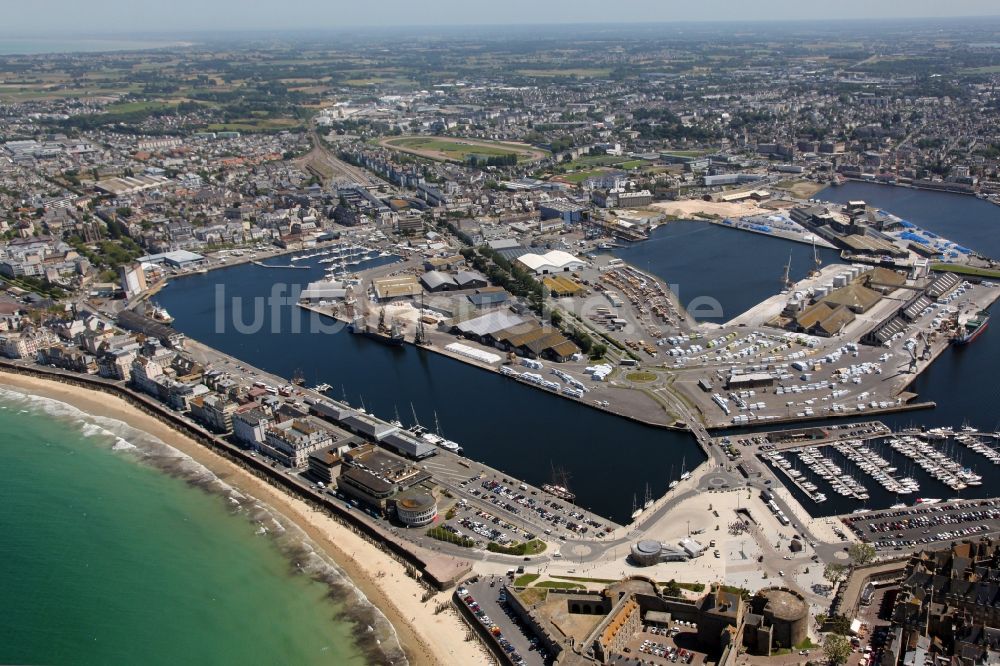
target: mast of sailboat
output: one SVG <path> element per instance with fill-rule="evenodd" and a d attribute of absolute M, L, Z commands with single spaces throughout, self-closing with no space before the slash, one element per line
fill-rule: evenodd
<path fill-rule="evenodd" d="M 419 420 L 412 402 L 410 404 L 411 410 L 412 416 L 413 414 L 414 422 L 415 426 L 419 426 Z"/>
<path fill-rule="evenodd" d="M 434 414 L 435 431 L 437 435 L 443 437 L 440 426 L 438 418 L 438 416 L 435 409 Z"/>
<path fill-rule="evenodd" d="M 816 238 L 813 234 L 812 241 L 813 256 L 814 266 L 814 274 L 819 276 L 820 272 L 821 261 L 819 257 L 817 248 L 816 243 Z"/>
<path fill-rule="evenodd" d="M 790 289 L 792 285 L 790 277 L 790 270 L 792 258 L 792 252 L 790 251 L 788 263 L 786 264 L 784 273 L 783 278 L 783 288 L 786 290 Z"/>

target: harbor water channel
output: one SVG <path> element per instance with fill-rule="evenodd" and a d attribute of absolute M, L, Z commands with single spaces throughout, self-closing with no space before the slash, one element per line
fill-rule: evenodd
<path fill-rule="evenodd" d="M 664 494 L 670 482 L 706 459 L 691 435 L 647 426 L 589 408 L 430 351 L 408 345 L 394 348 L 345 332 L 310 333 L 311 314 L 291 305 L 279 309 L 281 315 L 253 335 L 238 332 L 232 325 L 235 315 L 250 321 L 253 299 L 267 299 L 276 283 L 301 286 L 322 278 L 324 266 L 311 259 L 298 262 L 308 269 L 267 268 L 246 264 L 173 280 L 155 299 L 175 317 L 174 327 L 191 337 L 266 371 L 288 378 L 300 370 L 308 384 L 331 384 L 331 396 L 364 408 L 382 418 L 433 427 L 436 420 L 444 436 L 461 444 L 467 456 L 536 485 L 551 481 L 554 469 L 565 469 L 579 505 L 621 523 L 628 523 L 634 496 L 643 497 L 647 483 L 654 497 Z M 721 324 L 779 291 L 787 260 L 792 254 L 791 277 L 802 278 L 812 266 L 812 247 L 697 222 L 672 222 L 654 231 L 651 240 L 615 251 L 618 256 L 672 285 L 685 307 L 698 297 L 713 298 L 721 307 L 722 316 L 707 317 L 694 310 L 697 318 Z M 1000 334 L 988 330 L 971 346 L 947 350 L 911 387 L 924 400 L 937 402 L 937 409 L 882 417 L 892 428 L 972 424 L 984 431 L 996 431 L 1000 393 L 995 378 L 1000 376 Z M 859 198 L 989 256 L 1000 257 L 1000 207 L 969 197 L 853 183 L 821 192 L 816 198 L 840 202 Z M 843 513 L 859 507 L 882 508 L 903 500 L 865 478 L 869 499 L 862 501 L 827 493 L 828 501 L 818 505 L 793 488 L 805 508 L 816 516 Z M 1000 467 L 965 448 L 961 460 L 983 476 L 984 484 L 962 490 L 962 497 L 989 496 Z M 921 485 L 920 495 L 949 498 L 958 494 L 901 462 Z M 840 260 L 835 251 L 820 250 L 824 265 Z M 377 257 L 358 268 L 370 268 L 392 259 Z M 287 256 L 266 263 L 288 265 Z M 238 301 L 246 312 L 232 312 Z"/>

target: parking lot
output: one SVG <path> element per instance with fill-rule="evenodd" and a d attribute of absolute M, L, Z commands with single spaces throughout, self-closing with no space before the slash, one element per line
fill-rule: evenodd
<path fill-rule="evenodd" d="M 939 541 L 948 541 L 980 536 L 1000 531 L 1000 500 L 988 499 L 960 502 L 922 505 L 905 509 L 880 511 L 843 517 L 842 520 L 852 532 L 881 551 L 902 550 Z"/>
<path fill-rule="evenodd" d="M 620 664 L 640 663 L 637 659 L 647 664 L 704 664 L 708 658 L 706 654 L 698 651 L 696 627 L 693 623 L 673 621 L 667 627 L 645 626 L 625 647 L 622 654 L 613 655 L 609 663 Z"/>
<path fill-rule="evenodd" d="M 472 539 L 477 547 L 484 547 L 491 542 L 507 545 L 535 539 L 560 540 L 601 537 L 613 530 L 613 524 L 583 512 L 576 507 L 539 491 L 532 491 L 528 486 L 506 478 L 495 480 L 471 476 L 458 483 L 455 494 L 459 496 L 448 515 L 453 516 L 442 521 L 439 526 L 458 537 Z"/>
<path fill-rule="evenodd" d="M 479 620 L 494 636 L 500 646 L 510 657 L 515 664 L 523 664 L 527 666 L 541 666 L 551 662 L 551 655 L 538 645 L 538 640 L 527 626 L 520 621 L 510 608 L 506 600 L 505 585 L 507 581 L 500 577 L 481 577 L 456 590 L 461 604 L 465 603 Z M 473 600 L 470 604 L 468 598 Z"/>
<path fill-rule="evenodd" d="M 579 508 L 544 491 L 485 466 L 455 455 L 443 452 L 432 460 L 426 461 L 420 465 L 429 472 L 457 498 L 455 519 L 448 521 L 447 525 L 476 540 L 484 539 L 497 540 L 500 536 L 478 534 L 468 525 L 461 525 L 461 518 L 468 518 L 471 523 L 483 523 L 482 528 L 499 527 L 501 534 L 505 532 L 511 541 L 526 538 L 568 539 L 601 538 L 619 526 L 615 523 Z M 516 538 L 512 532 L 520 533 Z"/>

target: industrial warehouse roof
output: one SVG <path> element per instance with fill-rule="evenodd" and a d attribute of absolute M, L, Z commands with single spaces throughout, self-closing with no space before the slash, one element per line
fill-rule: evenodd
<path fill-rule="evenodd" d="M 313 300 L 318 299 L 337 299 L 344 298 L 346 294 L 346 290 L 342 282 L 336 281 L 319 281 L 310 283 L 301 294 L 301 298 Z"/>
<path fill-rule="evenodd" d="M 574 294 L 584 290 L 583 286 L 571 279 L 558 275 L 553 276 L 546 276 L 542 281 L 543 285 L 555 294 L 559 295 L 570 294 Z"/>
<path fill-rule="evenodd" d="M 176 250 L 163 253 L 139 257 L 137 261 L 145 263 L 159 264 L 164 262 L 179 265 L 201 261 L 206 258 L 202 255 L 185 250 Z"/>
<path fill-rule="evenodd" d="M 505 303 L 508 299 L 508 294 L 504 289 L 497 287 L 490 287 L 478 290 L 474 293 L 469 295 L 468 298 L 476 307 L 481 307 Z"/>
<path fill-rule="evenodd" d="M 415 296 L 420 294 L 422 290 L 417 278 L 411 275 L 390 277 L 373 280 L 373 285 L 378 299 L 395 298 L 405 296 Z"/>
<path fill-rule="evenodd" d="M 523 317 L 504 310 L 492 312 L 460 322 L 454 325 L 464 334 L 471 334 L 479 337 L 512 327 L 525 321 Z"/>
<path fill-rule="evenodd" d="M 381 445 L 394 449 L 397 453 L 420 459 L 434 454 L 438 451 L 433 445 L 418 438 L 406 431 L 400 430 L 396 430 L 381 439 Z"/>
<path fill-rule="evenodd" d="M 460 271 L 455 275 L 455 280 L 458 284 L 463 286 L 467 285 L 471 282 L 481 282 L 486 285 L 487 281 L 486 278 L 480 273 L 473 271 Z"/>
<path fill-rule="evenodd" d="M 817 329 L 830 336 L 835 335 L 845 326 L 855 320 L 855 314 L 846 306 L 830 303 L 824 300 L 812 306 L 801 313 L 796 320 L 798 324 L 803 330 L 812 331 Z"/>
<path fill-rule="evenodd" d="M 879 293 L 866 287 L 859 283 L 853 283 L 832 292 L 823 299 L 824 302 L 834 305 L 843 305 L 855 311 L 865 312 L 878 303 L 882 297 Z"/>
<path fill-rule="evenodd" d="M 899 287 L 905 285 L 906 281 L 906 276 L 894 270 L 879 266 L 875 268 L 865 276 L 865 281 L 869 287 Z"/>
<path fill-rule="evenodd" d="M 420 280 L 426 285 L 428 289 L 433 290 L 445 285 L 457 285 L 455 278 L 450 275 L 436 270 L 432 270 L 425 273 L 421 276 Z"/>
<path fill-rule="evenodd" d="M 890 242 L 871 236 L 864 236 L 857 234 L 851 234 L 841 238 L 842 242 L 846 244 L 850 249 L 860 252 L 887 254 L 895 256 L 901 252 L 900 248 Z"/>
<path fill-rule="evenodd" d="M 517 257 L 519 261 L 530 269 L 535 271 L 548 266 L 558 269 L 563 269 L 574 264 L 583 264 L 582 260 L 567 252 L 560 250 L 553 250 L 542 255 L 530 253 Z"/>

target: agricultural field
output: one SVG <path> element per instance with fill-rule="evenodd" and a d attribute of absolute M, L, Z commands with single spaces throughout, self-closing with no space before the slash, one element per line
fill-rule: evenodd
<path fill-rule="evenodd" d="M 426 158 L 440 161 L 465 162 L 474 157 L 478 159 L 513 156 L 520 162 L 527 162 L 541 159 L 549 155 L 545 151 L 523 144 L 504 143 L 484 140 L 447 137 L 402 136 L 384 139 L 379 142 L 382 146 Z"/>

